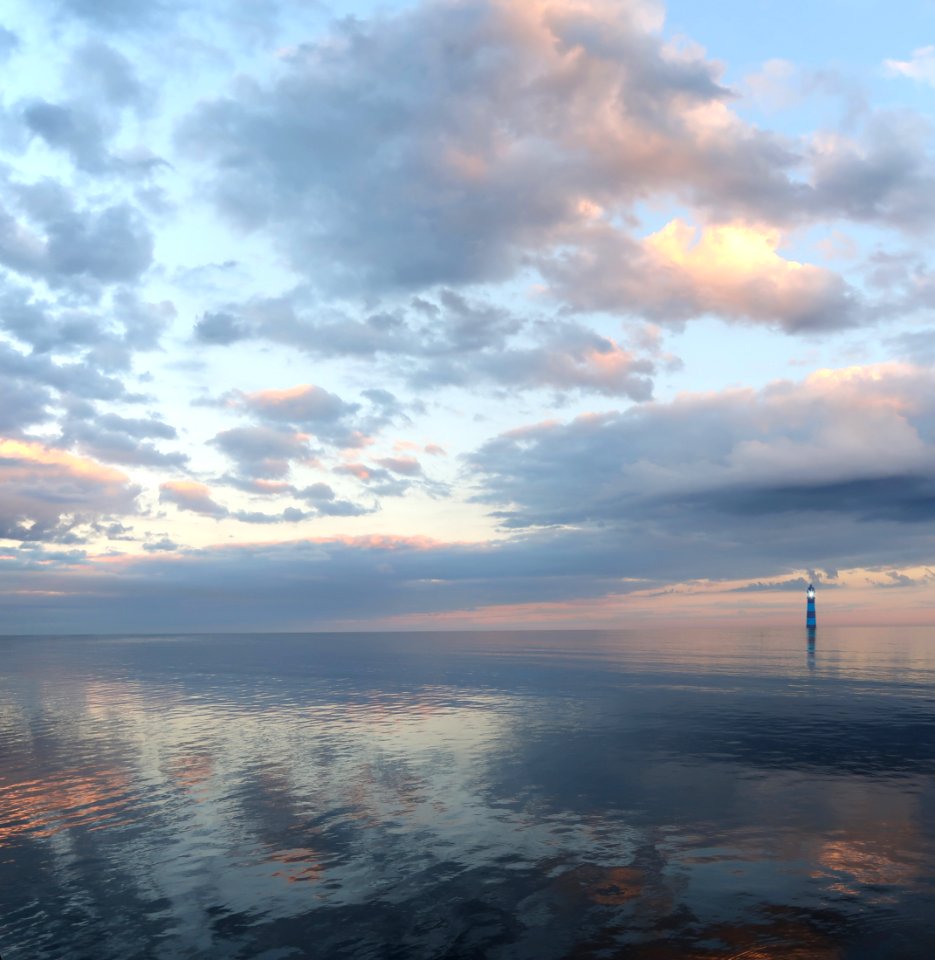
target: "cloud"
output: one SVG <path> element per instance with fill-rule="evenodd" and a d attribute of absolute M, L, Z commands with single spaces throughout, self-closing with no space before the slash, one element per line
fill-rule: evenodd
<path fill-rule="evenodd" d="M 0 26 L 0 63 L 6 60 L 20 47 L 20 41 L 17 34 L 4 27 Z"/>
<path fill-rule="evenodd" d="M 218 434 L 211 442 L 235 462 L 243 475 L 250 478 L 275 479 L 287 477 L 293 461 L 310 461 L 314 455 L 308 445 L 308 436 L 299 433 L 261 426 L 231 428 Z"/>
<path fill-rule="evenodd" d="M 151 264 L 154 239 L 142 214 L 130 204 L 122 202 L 95 209 L 75 209 L 71 198 L 61 185 L 51 180 L 16 188 L 18 203 L 27 215 L 26 221 L 19 220 L 0 203 L 0 263 L 25 276 L 43 279 L 53 287 L 84 279 L 102 284 L 135 281 Z"/>
<path fill-rule="evenodd" d="M 46 389 L 40 386 L 7 376 L 0 372 L 0 433 L 7 436 L 19 434 L 27 428 L 46 421 L 51 415 L 49 407 L 52 401 L 52 394 Z"/>
<path fill-rule="evenodd" d="M 243 466 L 247 461 L 256 462 L 259 458 L 247 450 L 274 449 L 288 453 L 287 460 L 301 456 L 309 460 L 313 454 L 306 443 L 313 437 L 323 443 L 344 448 L 359 448 L 370 442 L 369 434 L 383 427 L 400 413 L 394 396 L 386 391 L 378 391 L 370 398 L 372 409 L 365 415 L 360 404 L 348 402 L 317 385 L 303 384 L 289 388 L 260 390 L 247 393 L 237 390 L 225 394 L 217 403 L 225 408 L 242 412 L 259 422 L 260 426 L 227 431 L 215 438 L 216 443 Z M 284 476 L 284 474 L 263 474 L 255 476 Z"/>
<path fill-rule="evenodd" d="M 906 77 L 935 86 L 935 46 L 926 46 L 913 51 L 911 58 L 906 61 L 891 59 L 884 61 L 885 68 L 893 75 Z"/>
<path fill-rule="evenodd" d="M 218 518 L 226 517 L 229 513 L 228 509 L 215 501 L 211 495 L 210 488 L 204 484 L 194 481 L 168 481 L 160 484 L 160 498 L 162 502 L 172 503 L 180 509 Z"/>
<path fill-rule="evenodd" d="M 197 321 L 193 333 L 195 339 L 202 343 L 214 345 L 229 345 L 249 337 L 249 331 L 246 325 L 236 317 L 226 313 L 206 313 Z"/>
<path fill-rule="evenodd" d="M 197 481 L 182 480 L 165 482 L 160 485 L 160 498 L 162 502 L 173 503 L 180 509 L 219 519 L 227 518 L 244 523 L 265 525 L 295 523 L 324 516 L 345 517 L 358 516 L 373 512 L 373 508 L 369 508 L 344 500 L 337 499 L 332 489 L 324 483 L 317 483 L 301 490 L 286 484 L 274 492 L 280 496 L 290 496 L 306 502 L 312 509 L 304 509 L 289 505 L 274 513 L 255 510 L 231 510 L 215 500 L 210 487 Z"/>
<path fill-rule="evenodd" d="M 422 475 L 422 467 L 417 459 L 410 457 L 385 457 L 376 460 L 379 465 L 394 473 L 410 477 Z"/>
<path fill-rule="evenodd" d="M 155 25 L 163 21 L 178 9 L 179 4 L 168 0 L 149 0 L 144 4 L 126 3 L 121 0 L 56 0 L 56 5 L 64 13 L 86 21 L 92 26 L 116 32 L 141 29 Z"/>
<path fill-rule="evenodd" d="M 109 168 L 110 160 L 105 144 L 107 138 L 99 117 L 92 111 L 77 105 L 66 105 L 37 100 L 28 105 L 23 112 L 23 120 L 29 130 L 43 139 L 50 147 L 67 152 L 78 168 L 86 172 L 99 173 Z"/>
<path fill-rule="evenodd" d="M 136 513 L 135 499 L 139 491 L 123 473 L 94 461 L 45 446 L 39 442 L 0 438 L 0 538 L 24 541 L 54 541 L 67 542 L 77 536 L 76 530 L 84 525 L 114 516 Z"/>
<path fill-rule="evenodd" d="M 812 209 L 813 216 L 848 218 L 854 221 L 892 226 L 913 233 L 929 233 L 935 220 L 935 158 L 929 148 L 931 135 L 928 119 L 907 111 L 879 111 L 871 114 L 859 138 L 824 132 L 813 137 L 809 153 L 810 176 L 813 190 Z"/>
<path fill-rule="evenodd" d="M 831 582 L 824 581 L 820 578 L 807 579 L 802 577 L 797 577 L 784 580 L 766 582 L 758 581 L 744 585 L 740 587 L 732 588 L 731 592 L 741 593 L 784 592 L 804 593 L 810 584 L 820 585 L 823 591 L 827 589 L 835 589 L 839 586 Z"/>
<path fill-rule="evenodd" d="M 713 225 L 701 231 L 678 218 L 638 243 L 608 225 L 592 227 L 591 241 L 543 265 L 544 274 L 552 281 L 556 293 L 578 309 L 624 311 L 662 323 L 679 323 L 708 313 L 729 320 L 772 325 L 792 334 L 832 330 L 859 324 L 868 314 L 858 294 L 837 275 L 825 269 L 783 258 L 777 251 L 783 238 L 779 230 L 736 223 Z"/>
<path fill-rule="evenodd" d="M 623 5 L 607 0 L 539 0 L 519 5 L 508 0 L 462 0 L 421 5 L 369 20 L 342 20 L 323 39 L 296 47 L 284 56 L 281 77 L 270 85 L 246 80 L 231 95 L 202 103 L 179 129 L 180 146 L 210 164 L 212 189 L 219 208 L 247 228 L 265 227 L 278 237 L 295 267 L 340 290 L 418 290 L 438 285 L 504 280 L 520 269 L 526 252 L 555 248 L 597 209 L 621 213 L 651 192 L 671 193 L 717 208 L 782 216 L 807 189 L 787 178 L 800 159 L 784 140 L 743 123 L 726 105 L 731 94 L 719 82 L 720 67 L 690 48 L 663 41 L 659 6 L 641 2 Z"/>
<path fill-rule="evenodd" d="M 519 543 L 475 544 L 446 543 L 417 537 L 370 536 L 351 538 L 314 538 L 273 543 L 241 544 L 180 551 L 172 556 L 125 557 L 113 562 L 86 564 L 80 569 L 42 570 L 43 589 L 62 591 L 72 616 L 80 616 L 89 629 L 119 630 L 143 617 L 151 630 L 236 628 L 305 629 L 351 618 L 363 620 L 391 613 L 461 609 L 522 599 L 547 602 L 569 595 L 598 596 L 612 588 L 613 550 L 548 536 Z M 52 602 L 30 628 L 57 629 L 59 610 Z M 28 573 L 7 580 L 25 589 L 32 583 Z M 28 604 L 21 599 L 15 610 L 23 616 Z M 208 595 L 218 602 L 205 603 Z"/>
<path fill-rule="evenodd" d="M 922 576 L 917 577 L 913 577 L 895 570 L 886 571 L 887 580 L 882 582 L 875 582 L 874 586 L 880 588 L 888 589 L 897 588 L 904 588 L 930 585 L 935 579 L 935 573 L 930 570 L 926 570 Z"/>
<path fill-rule="evenodd" d="M 89 405 L 81 407 L 63 422 L 59 444 L 67 447 L 76 446 L 84 453 L 104 462 L 134 466 L 177 467 L 185 465 L 190 457 L 180 452 L 164 452 L 157 449 L 149 439 L 178 439 L 176 430 L 161 420 L 150 418 L 127 418 L 111 413 L 100 414 Z"/>
<path fill-rule="evenodd" d="M 781 381 L 762 389 L 682 396 L 672 403 L 645 405 L 625 412 L 583 416 L 568 423 L 549 423 L 521 428 L 488 442 L 468 459 L 479 480 L 478 500 L 495 505 L 502 521 L 510 527 L 594 527 L 619 542 L 625 575 L 747 578 L 811 566 L 842 567 L 903 563 L 904 556 L 924 560 L 930 547 L 931 525 L 935 519 L 935 431 L 931 428 L 935 382 L 931 370 L 898 365 L 819 372 L 800 383 Z"/>
<path fill-rule="evenodd" d="M 135 68 L 128 58 L 113 47 L 97 39 L 91 39 L 76 48 L 72 56 L 68 75 L 74 86 L 80 86 L 85 97 L 99 103 L 103 102 L 113 107 L 140 107 L 147 103 L 148 94 L 136 75 Z"/>
<path fill-rule="evenodd" d="M 287 423 L 313 431 L 333 428 L 335 424 L 353 415 L 360 409 L 359 405 L 347 403 L 337 396 L 316 385 L 303 384 L 291 388 L 263 390 L 240 395 L 239 404 L 243 409 L 269 421 Z"/>
<path fill-rule="evenodd" d="M 26 287 L 9 285 L 0 295 L 0 327 L 21 343 L 32 348 L 33 354 L 52 354 L 82 358 L 90 368 L 102 368 L 111 372 L 130 369 L 135 352 L 157 349 L 163 333 L 176 313 L 170 301 L 146 302 L 133 291 L 120 287 L 113 289 L 101 303 L 92 308 L 84 304 L 76 305 L 68 295 L 52 300 L 39 298 L 35 292 Z"/>
<path fill-rule="evenodd" d="M 25 101 L 21 110 L 22 121 L 31 134 L 40 138 L 52 149 L 67 154 L 80 171 L 93 175 L 116 174 L 147 174 L 164 162 L 141 146 L 123 154 L 112 152 L 111 143 L 127 127 L 123 123 L 125 110 L 130 109 L 142 114 L 150 98 L 136 77 L 130 60 L 100 40 L 92 40 L 75 49 L 65 71 L 64 82 L 73 95 L 57 103 L 40 98 Z"/>
<path fill-rule="evenodd" d="M 526 318 L 477 298 L 442 289 L 434 294 L 412 298 L 407 309 L 377 310 L 364 317 L 307 301 L 307 290 L 295 291 L 292 296 L 256 300 L 201 318 L 194 330 L 196 341 L 224 346 L 245 339 L 261 339 L 286 344 L 321 357 L 384 358 L 392 363 L 391 372 L 419 391 L 442 386 L 466 387 L 481 382 L 511 389 L 594 392 L 640 400 L 651 397 L 655 361 L 568 319 Z M 393 417 L 404 415 L 401 406 L 395 401 Z"/>
<path fill-rule="evenodd" d="M 0 341 L 0 377 L 12 382 L 38 384 L 44 387 L 50 387 L 65 395 L 72 395 L 83 398 L 134 401 L 142 399 L 139 395 L 129 393 L 119 379 L 102 374 L 87 363 L 56 363 L 50 357 L 35 353 L 27 355 Z"/>

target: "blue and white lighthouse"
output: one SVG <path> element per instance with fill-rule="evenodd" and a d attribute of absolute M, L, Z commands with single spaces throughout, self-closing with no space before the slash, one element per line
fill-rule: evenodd
<path fill-rule="evenodd" d="M 810 635 L 814 635 L 817 627 L 816 610 L 815 598 L 816 594 L 814 586 L 810 584 L 807 590 L 807 602 L 806 625 L 808 631 Z"/>

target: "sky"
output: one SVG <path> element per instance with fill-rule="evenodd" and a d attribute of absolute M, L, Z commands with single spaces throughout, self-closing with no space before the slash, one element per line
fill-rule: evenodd
<path fill-rule="evenodd" d="M 807 583 L 816 583 L 823 623 L 935 623 L 935 261 L 935 2 L 907 0 L 898 12 L 871 0 L 404 0 L 263 0 L 11 0 L 0 18 L 0 633 L 620 626 L 658 622 L 799 623 Z"/>

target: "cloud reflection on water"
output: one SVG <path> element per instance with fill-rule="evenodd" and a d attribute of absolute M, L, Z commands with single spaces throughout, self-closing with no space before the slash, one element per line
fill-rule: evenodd
<path fill-rule="evenodd" d="M 828 642 L 829 662 L 811 673 L 797 642 L 781 635 L 751 642 L 746 661 L 738 638 L 703 641 L 707 662 L 687 637 L 575 635 L 573 652 L 554 635 L 472 636 L 356 638 L 195 638 L 148 644 L 85 640 L 9 641 L 0 735 L 7 773 L 0 790 L 0 901 L 9 920 L 0 942 L 45 959 L 67 942 L 107 960 L 140 938 L 146 955 L 258 956 L 287 948 L 297 957 L 572 957 L 843 958 L 859 936 L 873 957 L 912 957 L 911 937 L 932 929 L 920 905 L 932 892 L 935 745 L 924 678 L 935 676 L 932 660 L 918 654 L 906 672 L 874 659 L 867 643 Z M 903 938 L 874 953 L 874 938 L 896 916 Z"/>

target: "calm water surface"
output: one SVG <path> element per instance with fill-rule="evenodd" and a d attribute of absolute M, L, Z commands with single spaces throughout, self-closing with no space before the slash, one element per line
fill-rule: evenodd
<path fill-rule="evenodd" d="M 661 631 L 79 638 L 0 638 L 0 952 L 5 960 L 172 958 L 582 958 L 782 960 L 935 957 L 935 631 L 866 629 L 823 630 L 812 653 L 801 631 Z"/>

